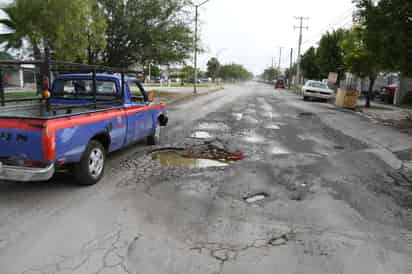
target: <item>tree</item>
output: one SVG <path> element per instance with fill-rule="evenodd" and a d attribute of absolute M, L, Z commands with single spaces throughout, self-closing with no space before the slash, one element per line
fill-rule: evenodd
<path fill-rule="evenodd" d="M 368 30 L 363 26 L 359 25 L 346 32 L 345 37 L 342 42 L 343 55 L 343 59 L 346 67 L 350 72 L 359 77 L 369 77 L 369 87 L 366 98 L 366 107 L 370 107 L 370 96 L 373 91 L 373 87 L 380 69 L 381 67 L 381 63 L 380 52 L 373 51 L 377 47 L 369 47 Z"/>
<path fill-rule="evenodd" d="M 242 65 L 236 64 L 232 64 L 224 65 L 220 67 L 219 75 L 223 80 L 228 81 L 244 81 L 249 80 L 253 78 L 253 74 L 248 71 Z"/>
<path fill-rule="evenodd" d="M 322 36 L 317 50 L 318 62 L 320 73 L 321 78 L 327 78 L 330 72 L 338 72 L 338 81 L 343 78 L 344 70 L 343 55 L 342 57 L 341 43 L 344 37 L 345 31 L 342 29 L 331 32 L 328 32 Z"/>
<path fill-rule="evenodd" d="M 302 57 L 301 62 L 301 66 L 304 77 L 304 78 L 309 79 L 320 79 L 321 77 L 320 69 L 318 63 L 319 62 L 316 50 L 314 47 L 310 47 Z"/>
<path fill-rule="evenodd" d="M 277 68 L 272 67 L 265 69 L 265 70 L 262 75 L 263 80 L 272 82 L 273 81 L 278 78 L 281 74 L 281 73 Z"/>
<path fill-rule="evenodd" d="M 376 1 L 366 0 L 355 0 L 358 10 L 357 19 L 360 24 L 364 25 L 368 33 L 369 46 L 379 49 L 385 48 L 385 54 L 381 56 L 385 68 L 401 72 L 412 77 L 412 62 L 409 61 L 412 59 L 412 39 L 411 35 L 412 23 L 411 17 L 412 11 L 412 2 L 401 0 L 382 0 L 375 4 Z"/>
<path fill-rule="evenodd" d="M 88 34 L 90 44 L 101 44 L 105 37 L 100 33 L 104 27 L 97 17 L 93 15 L 97 9 L 97 4 L 96 0 L 73 0 L 69 1 L 63 0 L 16 0 L 2 9 L 7 14 L 8 18 L 0 20 L 0 24 L 6 26 L 10 32 L 0 35 L 0 43 L 6 43 L 6 49 L 17 48 L 22 48 L 24 40 L 28 42 L 35 59 L 41 59 L 44 54 L 45 48 L 50 48 L 53 52 L 55 59 L 70 61 L 79 60 L 85 60 L 87 53 Z M 101 27 L 94 27 L 98 23 Z"/>
<path fill-rule="evenodd" d="M 115 0 L 99 0 L 103 7 L 107 20 L 108 27 L 106 32 L 107 42 L 104 59 L 107 64 L 113 66 L 128 66 L 134 64 L 146 65 L 150 63 L 160 64 L 181 62 L 189 57 L 192 50 L 193 40 L 192 30 L 190 26 L 191 20 L 185 10 L 191 2 L 187 0 L 127 0 L 123 1 Z"/>
<path fill-rule="evenodd" d="M 207 64 L 207 76 L 212 78 L 213 82 L 215 82 L 215 80 L 218 76 L 220 67 L 220 64 L 217 58 L 214 57 L 210 59 Z"/>

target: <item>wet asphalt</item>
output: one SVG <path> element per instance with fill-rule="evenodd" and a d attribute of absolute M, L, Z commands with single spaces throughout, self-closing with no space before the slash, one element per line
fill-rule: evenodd
<path fill-rule="evenodd" d="M 293 94 L 261 84 L 248 84 L 228 86 L 223 90 L 169 107 L 170 125 L 162 131 L 162 144 L 155 148 L 138 144 L 111 155 L 105 177 L 100 184 L 87 188 L 75 186 L 69 174 L 60 174 L 50 182 L 25 184 L 3 182 L 0 186 L 0 273 L 137 273 L 147 274 L 177 273 L 348 273 L 412 273 L 412 237 L 409 204 L 399 204 L 377 186 L 387 185 L 394 182 L 393 177 L 402 176 L 368 151 L 368 145 L 345 135 L 337 129 L 323 124 L 320 117 L 324 115 L 340 115 L 337 111 L 327 110 L 319 102 L 305 102 Z M 214 162 L 209 159 L 189 159 L 175 156 L 176 152 L 189 148 L 193 151 L 203 146 L 207 141 L 228 152 L 242 152 L 244 160 Z M 166 153 L 150 154 L 151 149 L 171 148 Z M 311 111 L 305 110 L 305 104 L 310 104 Z M 207 153 L 197 158 L 207 158 Z"/>

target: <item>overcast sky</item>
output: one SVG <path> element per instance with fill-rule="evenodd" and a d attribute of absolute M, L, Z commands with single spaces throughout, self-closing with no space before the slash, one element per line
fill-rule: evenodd
<path fill-rule="evenodd" d="M 310 17 L 303 23 L 310 28 L 304 31 L 303 42 L 303 49 L 306 49 L 318 41 L 323 32 L 342 26 L 347 26 L 350 22 L 353 9 L 352 0 L 239 0 L 211 0 L 199 9 L 200 17 L 201 39 L 206 52 L 199 57 L 199 64 L 204 70 L 209 57 L 218 56 L 222 63 L 234 62 L 242 64 L 249 70 L 256 74 L 260 74 L 267 66 L 271 65 L 272 56 L 276 58 L 276 65 L 279 59 L 279 46 L 283 46 L 282 59 L 282 67 L 287 67 L 289 63 L 290 48 L 294 48 L 294 59 L 297 55 L 298 37 L 299 31 L 292 27 L 299 25 L 299 21 L 293 18 L 297 16 Z M 11 0 L 0 0 L 0 5 L 7 2 Z M 204 0 L 193 0 L 198 4 Z"/>
<path fill-rule="evenodd" d="M 311 18 L 304 21 L 304 25 L 310 28 L 304 31 L 303 42 L 308 41 L 302 46 L 306 49 L 318 41 L 321 33 L 331 29 L 350 24 L 353 7 L 352 0 L 240 0 L 211 0 L 200 9 L 201 29 L 202 27 L 201 39 L 208 52 L 200 57 L 200 63 L 203 68 L 210 57 L 218 54 L 220 59 L 225 63 L 230 62 L 236 62 L 242 64 L 255 74 L 260 74 L 266 66 L 271 65 L 271 58 L 275 57 L 279 61 L 279 46 L 283 47 L 282 67 L 287 67 L 289 63 L 290 50 L 293 46 L 297 57 L 298 37 L 299 31 L 292 28 L 300 23 L 293 17 L 298 16 L 303 16 Z M 203 0 L 195 0 L 200 4 Z"/>

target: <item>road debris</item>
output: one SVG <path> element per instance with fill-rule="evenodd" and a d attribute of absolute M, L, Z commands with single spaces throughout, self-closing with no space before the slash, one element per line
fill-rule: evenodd
<path fill-rule="evenodd" d="M 259 201 L 262 201 L 268 197 L 270 196 L 266 193 L 262 192 L 260 193 L 258 193 L 250 196 L 244 197 L 244 201 L 247 203 L 255 203 Z"/>

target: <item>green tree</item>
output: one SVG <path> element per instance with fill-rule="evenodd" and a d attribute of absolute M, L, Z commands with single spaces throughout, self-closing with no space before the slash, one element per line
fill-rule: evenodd
<path fill-rule="evenodd" d="M 327 78 L 330 72 L 338 72 L 338 81 L 343 78 L 344 70 L 344 66 L 341 45 L 342 39 L 343 41 L 345 31 L 342 29 L 340 29 L 335 31 L 324 34 L 321 39 L 317 50 L 318 62 L 320 73 L 321 78 Z"/>
<path fill-rule="evenodd" d="M 5 34 L 0 34 L 0 43 L 6 43 L 6 49 L 15 48 L 21 48 L 23 45 L 23 41 L 28 41 L 35 59 L 41 59 L 44 54 L 45 48 L 50 48 L 53 52 L 54 58 L 69 61 L 86 59 L 88 39 L 88 33 L 90 43 L 94 45 L 102 45 L 104 36 L 96 32 L 101 32 L 104 26 L 101 22 L 97 22 L 101 27 L 95 27 L 97 17 L 92 15 L 96 12 L 96 0 L 73 0 L 69 1 L 63 0 L 16 0 L 2 9 L 6 14 L 8 18 L 0 20 L 0 23 L 8 28 L 9 32 Z"/>
<path fill-rule="evenodd" d="M 277 68 L 272 67 L 265 69 L 265 70 L 262 75 L 263 80 L 272 82 L 273 81 L 278 78 L 281 74 L 281 73 Z"/>
<path fill-rule="evenodd" d="M 367 37 L 370 35 L 366 27 L 358 25 L 346 32 L 344 40 L 342 41 L 343 57 L 346 68 L 355 75 L 359 77 L 369 77 L 369 86 L 366 98 L 366 107 L 370 107 L 370 96 L 372 93 L 374 84 L 381 67 L 381 51 L 376 51 L 377 47 L 375 46 L 370 46 L 369 42 L 372 41 Z"/>
<path fill-rule="evenodd" d="M 301 62 L 301 66 L 303 74 L 303 76 L 307 79 L 320 79 L 321 77 L 320 69 L 318 63 L 319 62 L 317 53 L 315 48 L 311 46 L 302 57 Z"/>
<path fill-rule="evenodd" d="M 385 68 L 396 71 L 400 71 L 408 76 L 412 76 L 412 50 L 412 38 L 411 34 L 412 26 L 412 21 L 411 17 L 412 11 L 412 2 L 403 0 L 380 0 L 376 5 L 376 1 L 368 0 L 354 0 L 358 8 L 357 21 L 366 28 L 368 34 L 368 46 L 376 51 L 381 51 L 383 47 L 385 53 L 380 56 L 384 64 Z"/>
<path fill-rule="evenodd" d="M 108 65 L 117 66 L 128 66 L 134 64 L 146 65 L 151 62 L 159 64 L 172 63 L 177 63 L 181 62 L 189 57 L 192 50 L 193 42 L 193 37 L 190 24 L 191 20 L 186 10 L 191 1 L 185 0 L 128 0 L 124 1 L 114 0 L 99 0 L 103 7 L 107 20 L 107 44 L 105 52 L 105 61 Z"/>
<path fill-rule="evenodd" d="M 215 82 L 215 81 L 218 76 L 220 68 L 220 63 L 217 58 L 214 57 L 210 59 L 207 64 L 207 76 L 212 78 L 213 82 Z"/>
<path fill-rule="evenodd" d="M 219 75 L 223 80 L 228 81 L 245 81 L 250 80 L 253 78 L 253 74 L 248 71 L 242 65 L 236 64 L 232 64 L 224 65 L 220 67 Z"/>

